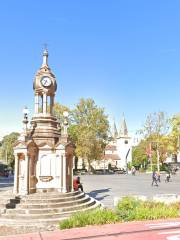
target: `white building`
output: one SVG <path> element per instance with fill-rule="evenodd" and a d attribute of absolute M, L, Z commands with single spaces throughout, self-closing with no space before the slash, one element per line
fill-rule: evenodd
<path fill-rule="evenodd" d="M 106 147 L 105 150 L 104 158 L 101 160 L 96 160 L 92 161 L 91 165 L 94 170 L 103 169 L 108 169 L 109 166 L 120 168 L 126 170 L 127 168 L 128 163 L 132 162 L 132 138 L 129 136 L 126 122 L 124 116 L 121 122 L 119 132 L 118 131 L 115 122 L 114 123 L 112 134 L 112 139 Z M 87 168 L 87 163 L 86 161 L 79 158 L 77 167 L 78 169 L 82 169 L 83 167 Z"/>
<path fill-rule="evenodd" d="M 123 118 L 121 122 L 119 132 L 118 131 L 115 123 L 114 122 L 113 131 L 113 140 L 106 146 L 105 155 L 105 159 L 110 160 L 111 158 L 112 162 L 112 166 L 116 166 L 117 168 L 126 169 L 128 163 L 132 162 L 132 138 L 129 136 L 127 126 L 124 115 Z"/>

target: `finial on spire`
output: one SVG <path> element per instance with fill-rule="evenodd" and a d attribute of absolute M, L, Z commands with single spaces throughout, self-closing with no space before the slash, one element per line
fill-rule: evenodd
<path fill-rule="evenodd" d="M 48 65 L 48 54 L 47 45 L 45 42 L 44 46 L 43 57 L 43 61 L 42 66 Z"/>

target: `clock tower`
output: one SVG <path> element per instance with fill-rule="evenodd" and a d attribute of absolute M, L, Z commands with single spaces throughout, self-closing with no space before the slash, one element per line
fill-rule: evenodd
<path fill-rule="evenodd" d="M 32 126 L 34 127 L 33 138 L 36 139 L 36 142 L 42 143 L 42 142 L 45 136 L 46 137 L 46 141 L 51 144 L 56 144 L 60 137 L 59 124 L 53 114 L 54 102 L 55 95 L 57 88 L 57 84 L 55 76 L 52 72 L 48 64 L 48 52 L 46 48 L 43 53 L 43 62 L 41 67 L 36 73 L 33 85 L 34 93 L 34 115 L 31 122 Z"/>
<path fill-rule="evenodd" d="M 29 129 L 25 128 L 24 132 L 21 134 L 14 147 L 15 161 L 15 169 L 14 192 L 15 194 L 24 195 L 36 192 L 46 192 L 50 191 L 67 192 L 72 191 L 73 187 L 72 184 L 73 178 L 72 174 L 74 145 L 69 140 L 66 127 L 64 127 L 63 133 L 60 128 L 60 124 L 55 116 L 53 111 L 55 94 L 57 89 L 57 83 L 55 75 L 52 72 L 48 64 L 48 52 L 46 48 L 43 53 L 43 61 L 41 66 L 35 76 L 33 84 L 34 96 L 34 113 L 31 122 L 31 128 Z"/>

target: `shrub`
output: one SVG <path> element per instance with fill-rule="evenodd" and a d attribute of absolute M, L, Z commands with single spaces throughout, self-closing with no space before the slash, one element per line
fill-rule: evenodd
<path fill-rule="evenodd" d="M 100 225 L 105 224 L 118 222 L 119 221 L 119 217 L 118 216 L 114 211 L 107 209 L 94 209 L 94 210 L 82 212 L 77 213 L 73 215 L 68 219 L 64 220 L 59 223 L 60 229 L 64 229 L 76 227 L 83 227 L 87 225 Z"/>
<path fill-rule="evenodd" d="M 166 204 L 161 202 L 147 201 L 138 200 L 137 198 L 129 197 L 124 197 L 118 204 L 115 211 L 108 209 L 96 209 L 77 213 L 72 216 L 68 219 L 61 221 L 59 225 L 61 229 L 66 229 L 76 227 L 83 227 L 89 225 L 99 225 L 113 223 L 120 221 L 146 220 L 165 219 L 165 218 L 180 217 L 180 202 L 174 203 L 167 206 Z"/>
<path fill-rule="evenodd" d="M 138 200 L 134 198 L 130 198 L 126 197 L 127 198 L 124 198 L 118 203 L 117 208 L 117 212 L 119 216 L 120 219 L 125 221 L 140 220 L 150 220 L 164 218 L 172 217 L 176 217 L 177 215 L 177 208 L 176 208 L 172 206 L 166 207 L 168 206 L 163 203 L 159 202 L 148 201 L 144 201 Z"/>
<path fill-rule="evenodd" d="M 132 197 L 123 197 L 121 201 L 120 200 L 117 206 L 117 213 L 120 219 L 124 221 L 129 221 L 134 219 L 133 214 L 136 209 L 137 209 L 140 204 L 140 201 Z"/>

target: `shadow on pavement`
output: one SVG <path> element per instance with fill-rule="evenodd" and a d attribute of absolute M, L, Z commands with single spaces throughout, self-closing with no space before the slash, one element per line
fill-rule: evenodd
<path fill-rule="evenodd" d="M 92 191 L 88 193 L 90 197 L 92 197 L 99 201 L 103 200 L 104 198 L 110 196 L 109 194 L 106 194 L 102 196 L 98 196 L 98 194 L 106 193 L 109 192 L 111 188 L 107 188 L 105 189 L 101 189 Z"/>

